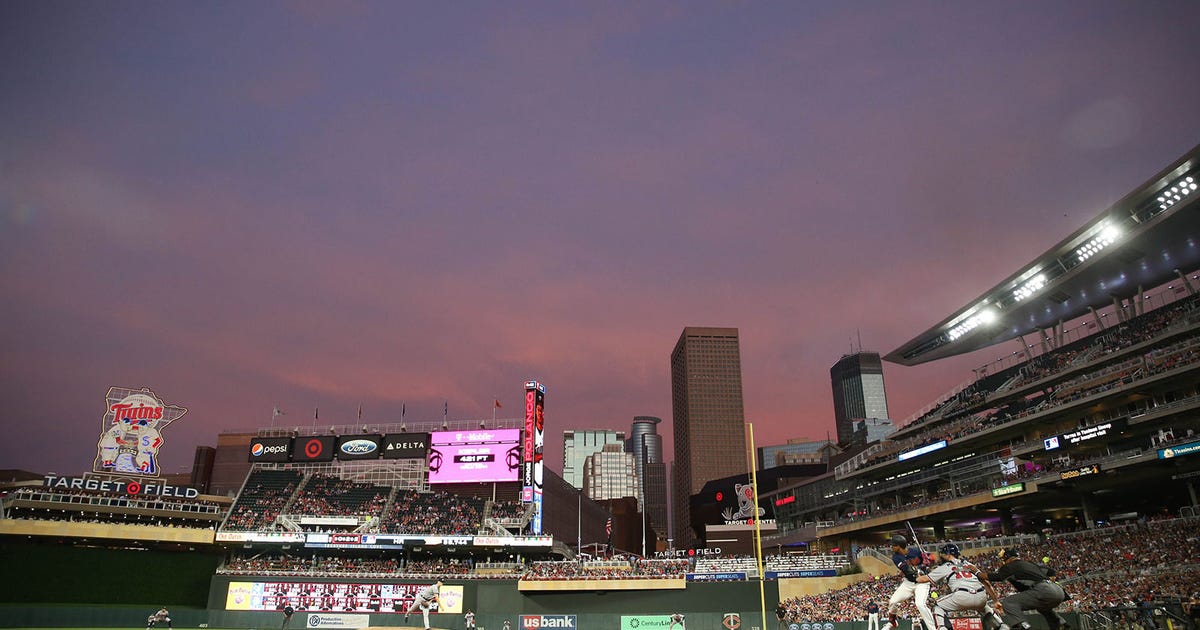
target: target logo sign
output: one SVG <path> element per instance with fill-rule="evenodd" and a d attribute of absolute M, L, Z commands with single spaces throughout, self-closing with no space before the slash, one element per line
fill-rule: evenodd
<path fill-rule="evenodd" d="M 299 438 L 295 441 L 292 457 L 294 461 L 306 461 L 310 462 L 321 461 L 332 461 L 335 455 L 334 436 L 312 436 Z"/>

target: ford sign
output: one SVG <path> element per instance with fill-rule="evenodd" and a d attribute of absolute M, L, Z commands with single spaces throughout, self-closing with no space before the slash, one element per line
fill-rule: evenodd
<path fill-rule="evenodd" d="M 341 443 L 340 450 L 343 454 L 359 456 L 368 455 L 376 451 L 378 447 L 374 441 L 363 439 L 355 439 Z"/>

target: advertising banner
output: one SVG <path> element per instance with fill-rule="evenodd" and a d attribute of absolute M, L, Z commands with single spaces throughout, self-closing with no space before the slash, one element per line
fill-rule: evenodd
<path fill-rule="evenodd" d="M 577 622 L 576 615 L 556 614 L 558 615 L 520 615 L 519 620 L 519 627 L 522 630 L 538 630 L 544 628 L 552 628 L 573 630 L 577 628 Z"/>
<path fill-rule="evenodd" d="M 690 573 L 686 574 L 686 580 L 690 582 L 731 581 L 736 581 L 745 580 L 747 575 L 745 572 L 724 572 L 720 573 Z"/>
<path fill-rule="evenodd" d="M 381 454 L 382 436 L 377 435 L 361 435 L 339 436 L 336 442 L 336 457 L 340 460 L 353 460 L 378 459 Z"/>
<path fill-rule="evenodd" d="M 335 438 L 331 436 L 298 437 L 294 439 L 291 458 L 295 462 L 328 462 L 333 460 L 335 449 Z"/>
<path fill-rule="evenodd" d="M 667 630 L 670 625 L 670 615 L 621 615 L 620 630 Z"/>
<path fill-rule="evenodd" d="M 323 612 L 318 614 L 309 614 L 305 623 L 305 627 L 310 628 L 325 628 L 358 629 L 368 628 L 370 619 L 369 615 L 361 614 L 349 614 L 327 613 Z"/>
<path fill-rule="evenodd" d="M 1158 459 L 1166 459 L 1200 453 L 1200 442 L 1193 442 L 1169 448 L 1161 449 L 1157 451 Z"/>
<path fill-rule="evenodd" d="M 817 570 L 795 570 L 773 571 L 765 571 L 765 579 L 792 578 L 830 577 L 834 577 L 838 574 L 836 569 L 819 569 Z"/>
<path fill-rule="evenodd" d="M 277 437 L 261 438 L 251 440 L 248 456 L 248 461 L 255 462 L 288 462 L 292 439 L 288 437 Z"/>
<path fill-rule="evenodd" d="M 406 458 L 423 459 L 427 456 L 430 445 L 430 433 L 390 433 L 383 438 L 382 451 L 384 459 L 401 459 Z"/>
<path fill-rule="evenodd" d="M 520 429 L 481 430 L 435 432 L 431 434 L 431 445 L 429 455 L 429 483 L 499 482 L 516 481 L 520 465 L 519 447 Z"/>

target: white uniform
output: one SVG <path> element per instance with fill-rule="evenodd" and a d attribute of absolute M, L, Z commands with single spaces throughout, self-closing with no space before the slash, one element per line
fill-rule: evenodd
<path fill-rule="evenodd" d="M 465 622 L 465 628 L 476 628 L 475 619 L 475 615 L 472 611 L 468 611 L 464 616 Z"/>
<path fill-rule="evenodd" d="M 409 614 L 419 608 L 422 612 L 424 623 L 424 628 L 429 629 L 430 627 L 429 612 L 432 604 L 437 601 L 440 591 L 439 583 L 435 583 L 420 590 L 409 607 L 405 614 L 406 621 Z"/>
<path fill-rule="evenodd" d="M 933 582 L 946 581 L 950 592 L 937 600 L 934 611 L 935 620 L 939 628 L 951 628 L 946 612 L 962 610 L 974 610 L 980 613 L 984 621 L 992 620 L 994 628 L 1002 626 L 1003 622 L 990 605 L 988 594 L 975 566 L 969 562 L 955 556 L 948 556 L 949 560 L 931 570 L 927 577 Z"/>
<path fill-rule="evenodd" d="M 678 624 L 683 630 L 687 630 L 686 629 L 683 613 L 673 613 L 670 618 L 670 624 L 667 630 L 672 630 Z"/>

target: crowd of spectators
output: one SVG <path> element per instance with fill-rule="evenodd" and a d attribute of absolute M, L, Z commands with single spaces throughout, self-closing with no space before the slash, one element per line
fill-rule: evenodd
<path fill-rule="evenodd" d="M 490 518 L 503 521 L 518 521 L 524 518 L 526 510 L 526 504 L 514 501 L 495 501 L 490 503 L 489 512 Z"/>
<path fill-rule="evenodd" d="M 397 491 L 391 507 L 380 526 L 381 533 L 406 534 L 471 535 L 478 532 L 482 517 L 483 501 L 477 498 L 460 496 L 442 492 L 421 493 L 413 490 L 402 489 Z"/>
<path fill-rule="evenodd" d="M 254 531 L 272 529 L 276 518 L 293 494 L 303 477 L 299 470 L 253 470 L 243 487 L 222 528 L 228 530 Z"/>
<path fill-rule="evenodd" d="M 1043 380 L 1084 363 L 1116 353 L 1159 336 L 1173 327 L 1192 324 L 1200 315 L 1200 294 L 1177 301 L 1110 328 L 1099 334 L 1082 339 L 1057 350 L 1040 355 L 1024 363 L 979 379 L 908 425 L 905 430 L 968 413 L 995 395 Z M 1184 358 L 1172 358 L 1171 367 L 1188 361 Z"/>
<path fill-rule="evenodd" d="M 1151 377 L 1183 365 L 1190 365 L 1200 362 L 1200 338 L 1191 338 L 1177 343 L 1167 348 L 1148 352 L 1115 366 L 1105 366 L 1051 387 L 1028 398 L 1019 397 L 1001 405 L 931 427 L 906 439 L 885 441 L 860 467 L 865 467 L 893 461 L 898 453 L 944 440 L 952 441 L 1021 419 L 1051 408 L 1064 405 Z"/>
<path fill-rule="evenodd" d="M 1044 562 L 1056 570 L 1058 580 L 1072 597 L 1058 609 L 1064 612 L 1089 612 L 1113 606 L 1133 605 L 1147 598 L 1188 600 L 1200 597 L 1200 520 L 1192 519 L 1150 520 L 1133 525 L 1084 531 L 1048 537 L 1018 545 L 1021 557 L 1037 562 Z M 874 601 L 882 610 L 901 578 L 896 574 L 858 582 L 847 587 L 816 595 L 786 599 L 780 602 L 781 611 L 789 621 L 852 621 L 864 619 L 867 604 Z M 967 558 L 989 572 L 997 570 L 1001 564 L 992 552 Z M 900 614 L 906 618 L 916 616 L 910 600 Z M 996 584 L 1001 596 L 1012 591 L 1008 584 Z"/>
<path fill-rule="evenodd" d="M 527 580 L 568 580 L 585 579 L 590 580 L 684 578 L 690 565 L 688 560 L 633 560 L 624 560 L 589 562 L 561 561 L 544 561 L 532 563 L 521 579 Z"/>
<path fill-rule="evenodd" d="M 314 473 L 299 493 L 290 509 L 295 514 L 329 516 L 378 516 L 387 500 L 390 488 L 342 479 L 336 476 L 319 473 Z"/>

